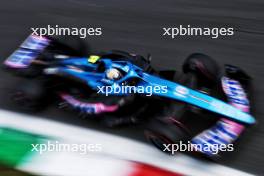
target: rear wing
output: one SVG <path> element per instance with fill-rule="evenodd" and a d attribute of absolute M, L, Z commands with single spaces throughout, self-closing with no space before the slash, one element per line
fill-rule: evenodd
<path fill-rule="evenodd" d="M 30 35 L 19 47 L 19 48 L 12 53 L 5 61 L 4 64 L 9 68 L 27 68 L 32 62 L 34 60 L 37 58 L 38 58 L 39 54 L 49 45 L 51 40 L 45 37 L 42 37 L 34 35 Z"/>

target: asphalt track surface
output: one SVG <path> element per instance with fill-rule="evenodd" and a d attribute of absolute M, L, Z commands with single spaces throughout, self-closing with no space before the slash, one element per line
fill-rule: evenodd
<path fill-rule="evenodd" d="M 102 27 L 104 35 L 95 37 L 87 37 L 86 41 L 90 43 L 93 49 L 98 51 L 102 50 L 119 49 L 146 55 L 151 52 L 153 59 L 153 65 L 159 68 L 167 68 L 180 69 L 184 58 L 194 52 L 201 52 L 210 55 L 220 63 L 230 63 L 242 67 L 254 78 L 255 108 L 255 115 L 258 121 L 257 125 L 248 129 L 235 146 L 235 151 L 220 159 L 219 163 L 258 175 L 264 175 L 264 152 L 263 148 L 264 142 L 264 122 L 262 117 L 264 113 L 264 76 L 263 72 L 264 64 L 263 56 L 264 42 L 264 2 L 257 0 L 227 0 L 217 1 L 205 0 L 201 1 L 189 0 L 146 0 L 142 1 L 122 0 L 98 0 L 94 1 L 86 0 L 29 0 L 25 1 L 19 0 L 1 0 L 0 5 L 0 57 L 2 62 L 20 44 L 30 32 L 30 27 L 44 27 L 48 24 L 73 27 Z M 145 141 L 141 127 L 132 127 L 120 129 L 106 129 L 93 121 L 78 118 L 76 114 L 58 110 L 54 104 L 46 110 L 35 115 L 45 118 L 104 131 L 138 140 Z M 206 37 L 178 37 L 174 39 L 162 37 L 164 27 L 171 27 L 181 25 L 179 24 L 206 27 L 235 27 L 235 36 L 213 39 Z M 20 80 L 1 70 L 0 75 L 0 108 L 17 111 L 8 98 L 9 90 Z"/>

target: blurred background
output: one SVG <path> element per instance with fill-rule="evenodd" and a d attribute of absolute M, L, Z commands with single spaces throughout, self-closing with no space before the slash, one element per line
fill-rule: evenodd
<path fill-rule="evenodd" d="M 254 93 L 255 115 L 258 121 L 257 125 L 250 127 L 235 145 L 235 151 L 220 159 L 217 163 L 226 166 L 253 174 L 264 175 L 263 160 L 264 153 L 263 149 L 264 141 L 263 108 L 264 74 L 263 70 L 264 62 L 263 57 L 264 35 L 264 2 L 256 0 L 211 1 L 207 0 L 198 1 L 192 0 L 146 0 L 142 1 L 126 0 L 51 0 L 1 0 L 0 5 L 0 57 L 2 62 L 12 53 L 31 32 L 30 27 L 45 27 L 49 25 L 56 25 L 68 27 L 101 27 L 103 34 L 99 36 L 89 36 L 85 39 L 91 46 L 92 50 L 97 51 L 115 49 L 124 50 L 145 55 L 151 52 L 153 65 L 158 68 L 181 69 L 182 61 L 191 53 L 200 52 L 210 55 L 221 64 L 228 63 L 242 67 L 254 78 Z M 74 113 L 57 110 L 56 105 L 51 105 L 47 110 L 33 114 L 39 120 L 74 125 L 74 128 L 88 129 L 103 132 L 144 144 L 148 142 L 143 137 L 143 130 L 141 126 L 135 126 L 119 129 L 106 129 L 92 120 L 78 118 Z M 174 27 L 182 24 L 203 27 L 232 27 L 236 30 L 234 36 L 214 38 L 198 37 L 186 36 L 173 39 L 163 37 L 163 27 Z M 0 69 L 0 108 L 6 110 L 17 111 L 8 98 L 9 88 L 13 88 L 20 79 Z M 0 167 L 0 175 L 19 175 L 6 167 Z M 1 117 L 0 125 L 4 125 L 5 120 L 8 116 L 4 113 Z M 203 163 L 204 170 L 210 167 L 208 163 Z M 193 166 L 188 159 L 187 165 Z M 32 129 L 34 134 L 40 132 Z M 154 151 L 154 155 L 161 156 Z M 5 149 L 0 146 L 0 151 Z M 44 128 L 40 124 L 39 128 Z"/>

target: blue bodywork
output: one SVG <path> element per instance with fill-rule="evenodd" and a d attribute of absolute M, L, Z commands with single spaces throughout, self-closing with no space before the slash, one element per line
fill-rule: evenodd
<path fill-rule="evenodd" d="M 168 98 L 188 103 L 207 110 L 224 116 L 230 119 L 247 124 L 255 124 L 255 118 L 248 113 L 242 111 L 222 101 L 197 91 L 191 89 L 174 82 L 163 79 L 157 76 L 151 75 L 145 72 L 139 67 L 127 61 L 122 61 L 122 58 L 119 58 L 119 62 L 110 58 L 100 58 L 99 62 L 98 60 L 93 61 L 88 58 L 68 58 L 64 59 L 58 60 L 56 64 L 50 66 L 43 70 L 45 74 L 53 75 L 61 74 L 73 77 L 84 82 L 91 88 L 95 90 L 102 86 L 121 86 L 124 82 L 135 79 L 139 80 L 136 86 L 151 87 L 159 86 L 167 86 L 167 92 L 153 92 L 154 95 Z M 31 35 L 5 62 L 5 65 L 12 68 L 27 68 L 50 43 L 51 42 L 48 38 Z M 104 64 L 104 70 L 108 70 L 114 68 L 121 70 L 124 74 L 119 80 L 111 80 L 106 77 L 106 72 L 104 71 L 98 72 L 98 64 Z"/>
<path fill-rule="evenodd" d="M 59 67 L 51 68 L 56 70 L 54 74 L 60 73 L 64 73 L 85 81 L 92 89 L 97 90 L 98 87 L 103 86 L 115 86 L 120 85 L 127 80 L 132 78 L 136 78 L 140 80 L 136 86 L 152 86 L 154 89 L 154 86 L 166 86 L 168 91 L 166 93 L 162 92 L 153 92 L 154 95 L 168 98 L 188 103 L 196 106 L 200 108 L 205 109 L 224 116 L 232 120 L 248 124 L 255 124 L 255 118 L 251 115 L 240 110 L 220 100 L 197 91 L 191 89 L 174 82 L 169 81 L 159 77 L 151 75 L 145 72 L 140 68 L 130 62 L 124 61 L 114 61 L 108 58 L 100 58 L 100 61 L 96 63 L 89 63 L 87 58 L 72 58 L 70 59 L 62 60 Z M 107 79 L 105 72 L 96 72 L 99 63 L 105 65 L 105 70 L 112 68 L 116 68 L 121 70 L 126 73 L 121 79 L 117 80 L 111 80 Z"/>

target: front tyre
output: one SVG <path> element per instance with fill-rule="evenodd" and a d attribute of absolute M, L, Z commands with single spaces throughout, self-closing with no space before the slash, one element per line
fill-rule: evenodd
<path fill-rule="evenodd" d="M 204 54 L 198 53 L 194 53 L 187 57 L 183 64 L 183 72 L 185 73 L 189 73 L 191 72 L 197 75 L 200 80 L 206 80 L 212 83 L 212 82 L 214 83 L 218 81 L 219 80 L 220 70 L 218 65 L 216 61 L 214 60 L 209 56 Z"/>
<path fill-rule="evenodd" d="M 154 119 L 156 120 L 152 120 L 148 125 L 146 130 L 145 131 L 145 135 L 146 137 L 149 141 L 151 143 L 160 150 L 166 153 L 170 154 L 174 154 L 175 151 L 169 150 L 168 151 L 166 146 L 170 146 L 170 150 L 171 148 L 172 150 L 171 146 L 174 144 L 178 144 L 182 142 L 184 142 L 189 139 L 189 135 L 187 131 L 186 131 L 182 128 L 168 121 L 166 121 L 159 119 Z"/>

